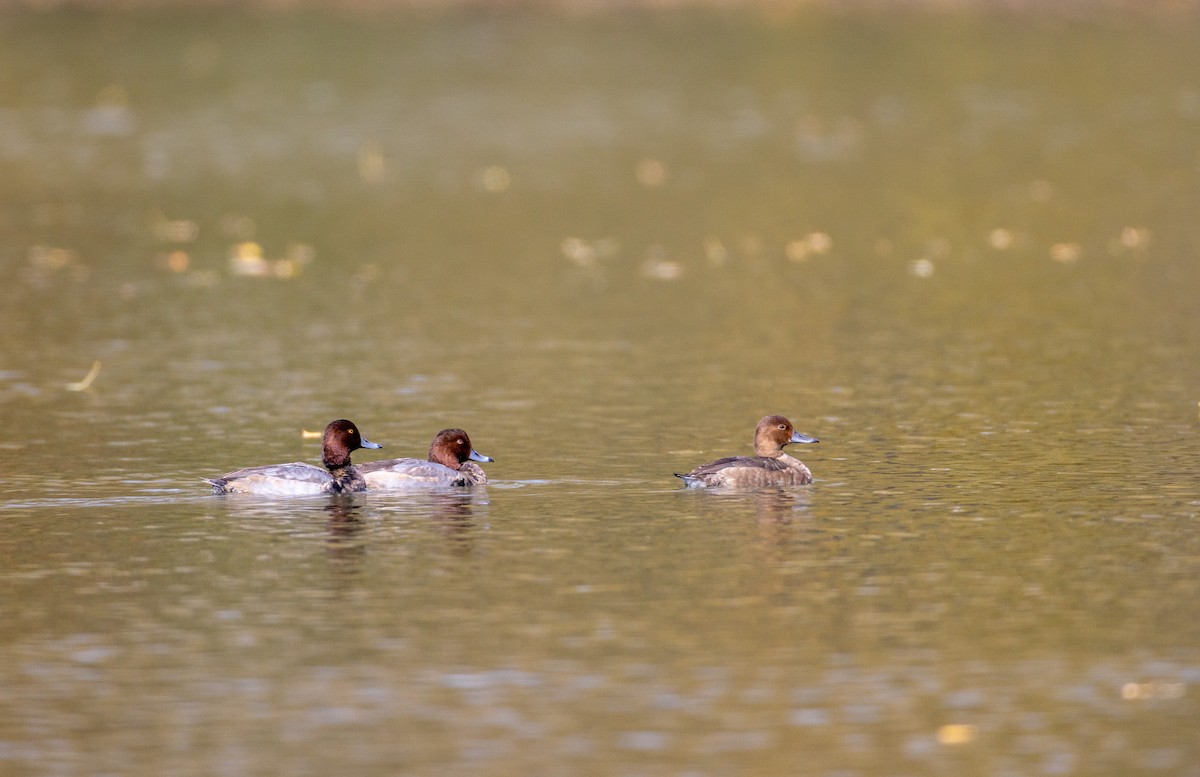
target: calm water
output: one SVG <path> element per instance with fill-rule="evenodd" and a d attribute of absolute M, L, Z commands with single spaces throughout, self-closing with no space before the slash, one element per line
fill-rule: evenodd
<path fill-rule="evenodd" d="M 0 773 L 18 775 L 488 774 L 703 775 L 1200 775 L 1200 53 L 1197 15 L 1043 17 L 1036 15 L 812 12 L 790 15 L 676 13 L 148 14 L 0 14 L 0 366 Z M 393 455 L 420 455 L 438 428 L 466 427 L 494 482 L 474 493 L 279 500 L 212 497 L 199 478 L 251 464 L 320 458 L 308 431 L 344 415 Z M 813 487 L 725 495 L 681 490 L 670 473 L 748 449 L 754 422 L 775 411 L 823 441 L 799 451 L 817 476 Z"/>

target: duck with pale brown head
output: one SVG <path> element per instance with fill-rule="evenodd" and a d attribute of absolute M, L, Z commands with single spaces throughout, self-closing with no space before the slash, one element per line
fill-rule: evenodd
<path fill-rule="evenodd" d="M 812 482 L 812 472 L 800 461 L 784 452 L 784 446 L 794 443 L 810 444 L 820 442 L 815 438 L 798 433 L 787 418 L 775 414 L 762 419 L 756 427 L 754 442 L 755 455 L 728 457 L 700 466 L 685 474 L 675 473 L 690 488 L 718 487 L 755 488 L 771 486 L 806 485 Z"/>

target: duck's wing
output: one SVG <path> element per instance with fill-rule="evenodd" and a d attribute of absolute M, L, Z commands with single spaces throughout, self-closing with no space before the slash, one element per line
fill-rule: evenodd
<path fill-rule="evenodd" d="M 269 465 L 239 469 L 214 479 L 204 479 L 213 486 L 214 493 L 268 493 L 289 494 L 318 493 L 329 484 L 333 482 L 333 477 L 326 469 L 302 462 L 294 462 L 285 464 Z"/>
<path fill-rule="evenodd" d="M 675 473 L 690 487 L 744 486 L 757 486 L 773 484 L 782 484 L 793 479 L 791 475 L 793 469 L 779 459 L 755 456 L 751 457 L 736 456 L 723 458 L 698 467 L 686 474 Z"/>
<path fill-rule="evenodd" d="M 460 485 L 460 473 L 441 464 L 420 459 L 403 458 L 370 462 L 355 466 L 365 480 L 369 489 L 374 490 L 399 489 L 417 487 Z"/>

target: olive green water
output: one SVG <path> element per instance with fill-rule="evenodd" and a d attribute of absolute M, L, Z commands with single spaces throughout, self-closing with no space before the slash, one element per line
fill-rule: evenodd
<path fill-rule="evenodd" d="M 675 775 L 1200 775 L 1200 53 L 1198 17 L 812 11 L 785 17 L 700 12 L 331 14 L 0 14 L 0 526 L 0 773 L 16 775 L 514 774 Z M 420 455 L 440 427 L 466 427 L 494 482 L 474 493 L 279 500 L 212 497 L 199 479 L 246 465 L 319 458 L 317 443 L 300 435 L 344 415 L 393 455 Z M 754 422 L 775 411 L 823 441 L 797 449 L 817 477 L 812 487 L 726 495 L 681 490 L 670 473 L 748 449 Z M 101 370 L 83 391 L 73 390 L 96 360 Z"/>

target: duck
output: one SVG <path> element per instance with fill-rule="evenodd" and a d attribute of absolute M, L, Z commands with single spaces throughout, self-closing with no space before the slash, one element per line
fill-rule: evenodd
<path fill-rule="evenodd" d="M 807 444 L 818 443 L 819 439 L 796 432 L 791 422 L 782 415 L 768 415 L 759 422 L 755 430 L 754 443 L 755 455 L 722 458 L 694 469 L 686 474 L 674 473 L 689 488 L 724 487 L 751 488 L 773 486 L 806 485 L 812 482 L 812 473 L 806 465 L 783 451 L 784 446 L 794 443 Z"/>
<path fill-rule="evenodd" d="M 250 494 L 286 496 L 295 495 L 352 493 L 365 491 L 367 486 L 357 468 L 351 464 L 350 453 L 361 448 L 379 449 L 383 446 L 365 439 L 355 424 L 345 418 L 329 422 L 323 433 L 322 454 L 323 468 L 302 462 L 251 467 L 233 471 L 218 478 L 203 479 L 212 486 L 214 494 Z"/>
<path fill-rule="evenodd" d="M 438 432 L 431 442 L 426 460 L 411 458 L 401 458 L 369 462 L 358 467 L 369 491 L 394 490 L 425 487 L 461 486 L 473 486 L 487 483 L 487 474 L 476 462 L 488 463 L 495 460 L 474 450 L 468 434 L 461 428 L 448 428 Z"/>

